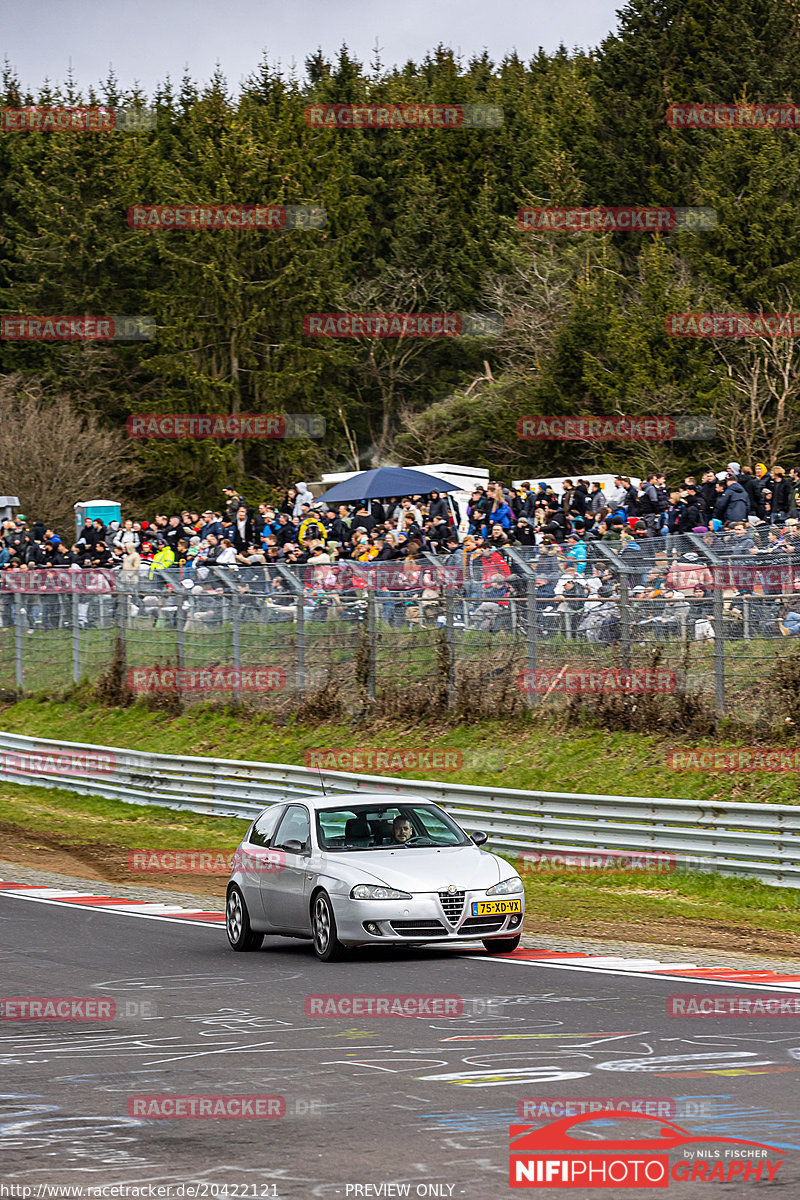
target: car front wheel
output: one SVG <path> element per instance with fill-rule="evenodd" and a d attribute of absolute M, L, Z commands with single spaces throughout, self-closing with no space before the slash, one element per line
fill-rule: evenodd
<path fill-rule="evenodd" d="M 233 950 L 241 952 L 257 950 L 261 947 L 264 937 L 263 933 L 256 933 L 251 929 L 249 915 L 244 898 L 240 890 L 234 886 L 229 891 L 226 904 L 226 930 L 229 942 Z"/>
<path fill-rule="evenodd" d="M 511 938 L 491 939 L 485 939 L 483 943 L 486 951 L 492 955 L 499 955 L 511 953 L 517 949 L 521 939 L 521 935 L 517 935 Z"/>
<path fill-rule="evenodd" d="M 312 906 L 312 931 L 314 950 L 320 960 L 324 962 L 330 962 L 342 957 L 344 948 L 338 939 L 335 918 L 330 900 L 325 892 L 319 892 L 314 898 Z"/>

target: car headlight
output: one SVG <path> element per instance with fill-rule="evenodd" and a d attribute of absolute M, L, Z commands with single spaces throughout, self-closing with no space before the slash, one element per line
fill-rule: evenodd
<path fill-rule="evenodd" d="M 363 885 L 356 885 L 351 889 L 350 898 L 360 900 L 408 900 L 413 898 L 409 893 L 380 885 Z"/>
<path fill-rule="evenodd" d="M 519 875 L 500 882 L 488 889 L 486 895 L 503 895 L 522 892 L 524 891 L 523 883 Z"/>

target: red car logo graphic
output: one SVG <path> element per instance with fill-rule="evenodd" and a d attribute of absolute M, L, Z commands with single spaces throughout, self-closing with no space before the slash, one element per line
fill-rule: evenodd
<path fill-rule="evenodd" d="M 730 1144 L 755 1147 L 779 1154 L 784 1152 L 772 1146 L 744 1139 L 730 1138 L 713 1135 L 709 1137 L 695 1136 L 685 1129 L 661 1119 L 634 1113 L 612 1110 L 612 1111 L 567 1117 L 538 1128 L 529 1125 L 514 1124 L 510 1126 L 511 1151 L 515 1153 L 534 1152 L 565 1152 L 584 1153 L 591 1150 L 602 1152 L 618 1150 L 665 1152 L 683 1145 L 697 1143 Z M 609 1119 L 616 1121 L 648 1122 L 659 1129 L 659 1137 L 616 1140 L 573 1137 L 567 1132 L 575 1126 Z"/>

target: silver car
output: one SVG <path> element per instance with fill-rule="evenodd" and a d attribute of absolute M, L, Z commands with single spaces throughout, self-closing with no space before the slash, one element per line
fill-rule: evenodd
<path fill-rule="evenodd" d="M 254 822 L 234 855 L 226 905 L 226 928 L 231 947 L 238 952 L 259 949 L 266 933 L 312 939 L 317 956 L 324 962 L 340 957 L 346 948 L 360 945 L 413 944 L 481 939 L 489 953 L 506 953 L 518 947 L 524 915 L 524 889 L 518 873 L 506 861 L 480 847 L 488 839 L 485 833 L 466 834 L 446 812 L 432 802 L 360 793 L 334 796 L 315 795 L 268 807 Z"/>

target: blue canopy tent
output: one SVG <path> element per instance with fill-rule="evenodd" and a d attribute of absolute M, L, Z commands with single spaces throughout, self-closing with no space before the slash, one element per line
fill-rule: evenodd
<path fill-rule="evenodd" d="M 362 472 L 326 491 L 315 503 L 344 503 L 362 500 L 367 501 L 371 513 L 371 501 L 417 494 L 425 495 L 435 491 L 446 493 L 459 490 L 459 486 L 424 472 L 408 468 L 378 468 Z M 453 513 L 454 523 L 458 527 L 458 516 L 453 511 L 452 500 L 448 504 Z"/>
<path fill-rule="evenodd" d="M 401 497 L 417 494 L 428 494 L 433 491 L 444 493 L 459 490 L 460 486 L 426 473 L 408 468 L 379 468 L 362 472 L 345 481 L 334 486 L 317 498 L 316 503 L 343 503 L 361 500 L 384 499 L 396 496 Z"/>

